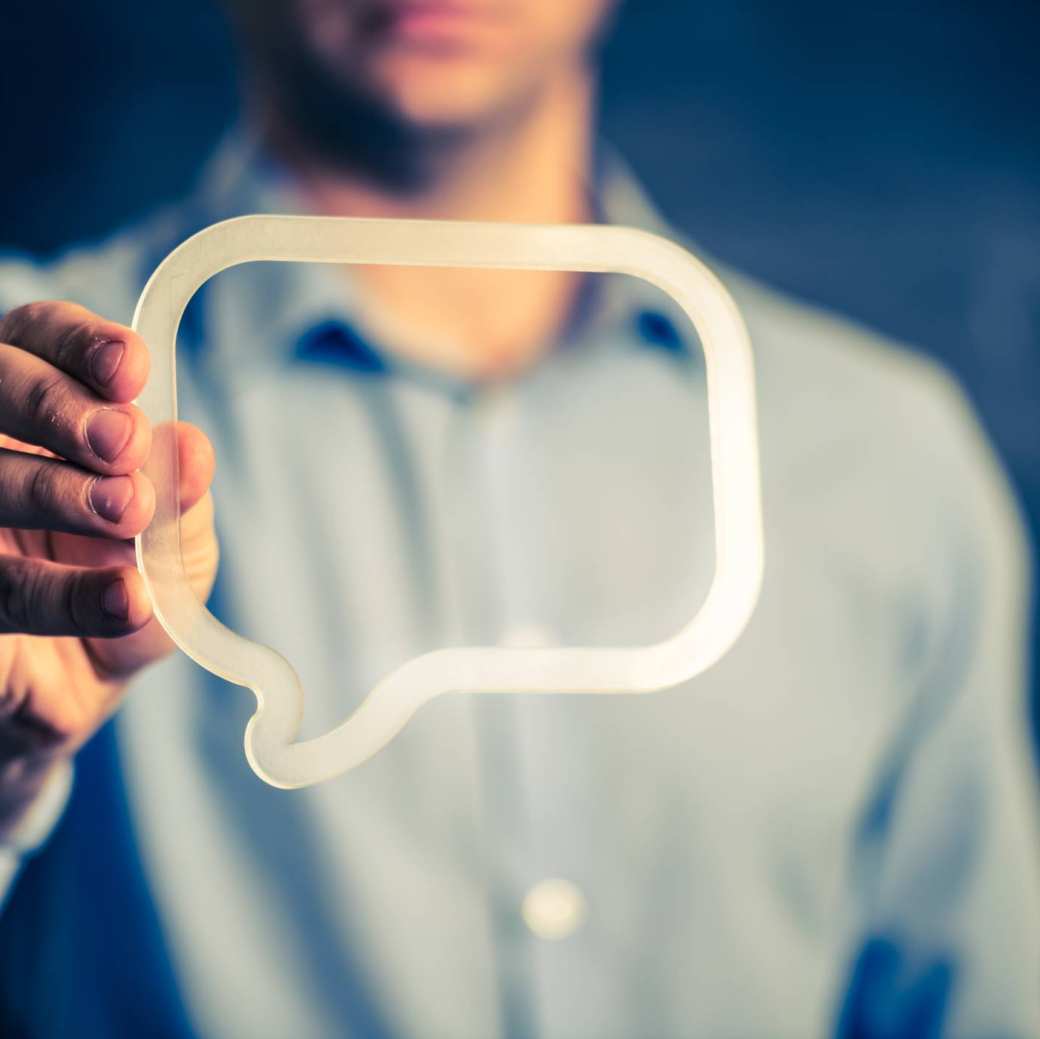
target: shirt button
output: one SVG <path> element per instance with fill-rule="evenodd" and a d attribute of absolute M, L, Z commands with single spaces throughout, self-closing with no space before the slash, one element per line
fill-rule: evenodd
<path fill-rule="evenodd" d="M 571 881 L 561 878 L 548 878 L 533 886 L 524 897 L 522 905 L 522 916 L 529 930 L 538 937 L 549 940 L 561 940 L 573 934 L 583 923 L 587 913 L 587 903 L 581 890 Z"/>

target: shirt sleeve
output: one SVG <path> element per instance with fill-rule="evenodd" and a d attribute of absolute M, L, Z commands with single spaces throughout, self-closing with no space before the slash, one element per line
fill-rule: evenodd
<path fill-rule="evenodd" d="M 56 765 L 17 825 L 0 840 L 0 910 L 2 910 L 8 895 L 13 888 L 22 864 L 45 844 L 61 817 L 67 804 L 72 787 L 73 767 L 69 761 L 63 761 Z"/>
<path fill-rule="evenodd" d="M 1040 1035 L 1040 841 L 1026 690 L 1026 622 L 1029 556 L 1013 499 L 965 400 L 944 376 L 921 403 L 918 449 L 928 543 L 921 546 L 927 611 L 927 648 L 910 684 L 907 716 L 894 735 L 854 850 L 862 900 L 862 923 L 853 946 L 836 1031 L 838 1036 L 1026 1037 Z"/>

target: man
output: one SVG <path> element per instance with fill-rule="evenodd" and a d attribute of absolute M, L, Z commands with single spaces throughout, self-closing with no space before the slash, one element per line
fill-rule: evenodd
<path fill-rule="evenodd" d="M 768 568 L 760 607 L 736 649 L 688 688 L 646 698 L 447 698 L 423 710 L 392 745 L 357 772 L 304 792 L 272 791 L 251 776 L 240 750 L 251 697 L 168 652 L 125 542 L 148 522 L 155 492 L 139 472 L 151 431 L 131 402 L 147 376 L 147 346 L 123 325 L 150 268 L 192 230 L 236 213 L 263 210 L 543 222 L 605 220 L 664 229 L 624 169 L 592 141 L 596 45 L 609 13 L 606 1 L 275 0 L 234 9 L 245 51 L 250 130 L 221 153 L 190 203 L 140 228 L 47 267 L 4 266 L 0 360 L 2 576 L 2 791 L 9 887 L 0 953 L 4 1034 L 271 1036 L 1025 1036 L 1039 1033 L 1037 853 L 1020 704 L 1024 551 L 1004 485 L 958 392 L 929 365 L 734 275 L 726 276 L 751 329 L 758 367 Z M 182 324 L 181 412 L 198 424 L 179 428 L 187 560 L 202 596 L 216 575 L 215 514 L 223 553 L 211 607 L 232 626 L 282 651 L 299 667 L 308 693 L 305 735 L 327 731 L 389 668 L 427 649 L 454 644 L 637 644 L 667 635 L 691 614 L 710 580 L 712 530 L 702 371 L 694 338 L 658 293 L 620 277 L 590 283 L 566 274 L 250 265 L 219 275 L 197 295 Z"/>

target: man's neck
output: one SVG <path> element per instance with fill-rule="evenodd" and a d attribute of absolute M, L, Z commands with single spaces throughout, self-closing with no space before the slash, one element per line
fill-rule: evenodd
<path fill-rule="evenodd" d="M 552 87 L 522 115 L 461 141 L 458 147 L 431 157 L 428 176 L 408 190 L 385 186 L 341 168 L 333 168 L 289 140 L 275 143 L 297 176 L 300 189 L 314 211 L 332 215 L 407 217 L 549 223 L 587 221 L 591 216 L 588 186 L 591 148 L 592 100 L 588 79 L 577 75 Z M 500 378 L 532 364 L 565 326 L 575 308 L 581 285 L 580 276 L 566 273 L 369 267 L 357 270 L 366 305 L 363 317 L 390 347 L 420 363 L 448 369 L 455 374 L 473 378 Z"/>

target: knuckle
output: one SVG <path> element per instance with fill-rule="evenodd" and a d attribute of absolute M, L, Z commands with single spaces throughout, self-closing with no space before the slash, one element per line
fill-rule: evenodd
<path fill-rule="evenodd" d="M 38 579 L 30 568 L 21 566 L 0 567 L 0 623 L 9 631 L 22 632 L 31 630 L 31 623 L 34 613 L 33 604 L 38 596 Z"/>
<path fill-rule="evenodd" d="M 26 415 L 31 424 L 38 427 L 50 424 L 56 424 L 62 412 L 65 402 L 64 386 L 65 378 L 60 374 L 50 374 L 34 379 L 26 394 Z"/>
<path fill-rule="evenodd" d="M 84 632 L 91 630 L 90 618 L 86 606 L 89 579 L 87 572 L 70 573 L 65 580 L 61 598 L 61 610 L 63 617 L 75 631 Z"/>
<path fill-rule="evenodd" d="M 83 320 L 68 324 L 59 334 L 53 346 L 53 354 L 54 362 L 60 367 L 67 368 L 82 360 L 84 354 L 94 342 L 93 327 L 89 321 Z"/>
<path fill-rule="evenodd" d="M 45 311 L 46 304 L 35 301 L 19 305 L 7 312 L 0 324 L 4 339 L 16 339 L 19 334 L 42 318 Z"/>
<path fill-rule="evenodd" d="M 25 495 L 26 504 L 30 512 L 39 517 L 52 516 L 60 507 L 62 503 L 57 471 L 54 467 L 45 463 L 38 463 L 32 466 L 26 480 Z"/>

